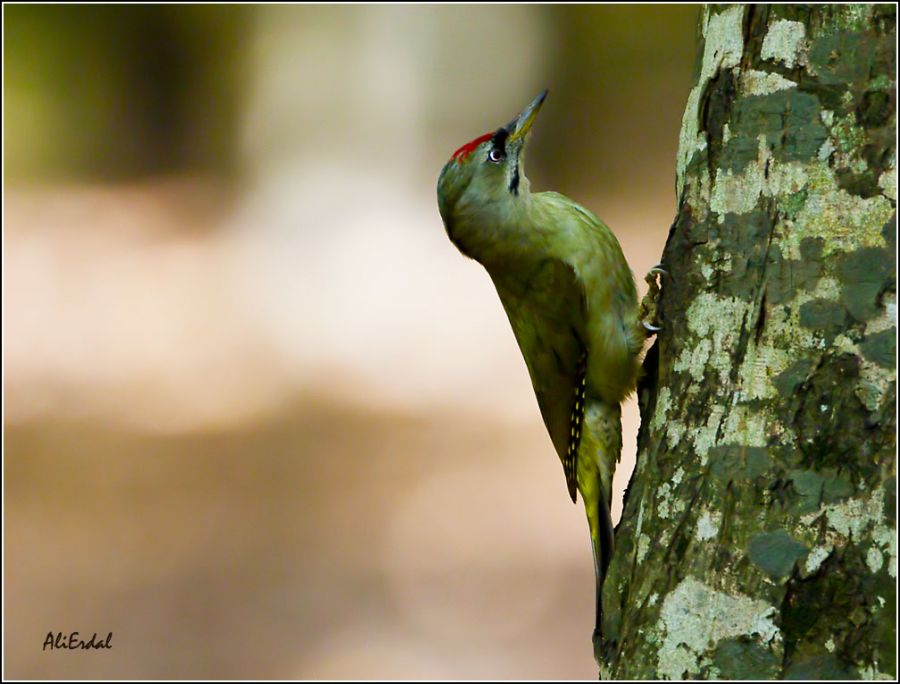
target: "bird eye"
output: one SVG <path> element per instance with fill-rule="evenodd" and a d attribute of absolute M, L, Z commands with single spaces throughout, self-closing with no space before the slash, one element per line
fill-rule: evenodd
<path fill-rule="evenodd" d="M 504 153 L 501 149 L 494 147 L 496 148 L 492 148 L 489 154 L 489 161 L 496 163 L 500 163 L 505 157 Z"/>

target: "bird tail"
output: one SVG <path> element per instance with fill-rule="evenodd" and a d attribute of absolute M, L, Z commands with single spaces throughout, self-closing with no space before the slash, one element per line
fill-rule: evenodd
<path fill-rule="evenodd" d="M 578 451 L 578 479 L 590 530 L 595 569 L 596 606 L 594 635 L 595 645 L 600 633 L 602 607 L 601 597 L 602 587 L 613 552 L 613 529 L 610 507 L 613 474 L 621 452 L 621 410 L 619 405 L 596 400 L 589 401 L 586 407 L 580 444 Z"/>

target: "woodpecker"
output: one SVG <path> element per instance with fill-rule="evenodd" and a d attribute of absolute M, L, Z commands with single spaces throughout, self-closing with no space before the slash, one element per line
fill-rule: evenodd
<path fill-rule="evenodd" d="M 532 193 L 523 169 L 526 138 L 547 94 L 546 89 L 508 124 L 472 140 L 455 151 L 440 173 L 437 189 L 439 210 L 449 239 L 465 255 L 482 264 L 493 281 L 530 374 L 541 415 L 562 464 L 569 495 L 574 503 L 580 491 L 589 525 L 596 579 L 595 654 L 600 634 L 601 588 L 613 549 L 613 530 L 610 507 L 613 474 L 621 452 L 621 403 L 635 387 L 640 369 L 640 352 L 648 333 L 659 329 L 642 321 L 633 274 L 612 231 L 591 212 L 558 192 Z"/>

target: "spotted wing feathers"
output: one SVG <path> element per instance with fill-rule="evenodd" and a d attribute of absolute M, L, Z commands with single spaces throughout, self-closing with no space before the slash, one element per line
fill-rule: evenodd
<path fill-rule="evenodd" d="M 579 362 L 577 380 L 574 389 L 572 410 L 570 416 L 570 430 L 568 444 L 566 452 L 562 459 L 569 495 L 574 503 L 577 499 L 577 455 L 580 442 L 585 409 L 586 371 L 587 354 L 583 354 Z"/>

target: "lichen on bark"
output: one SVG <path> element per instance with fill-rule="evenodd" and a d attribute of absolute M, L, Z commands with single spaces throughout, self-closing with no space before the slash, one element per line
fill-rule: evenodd
<path fill-rule="evenodd" d="M 642 416 L 638 460 L 616 536 L 616 549 L 605 586 L 601 674 L 613 678 L 893 678 L 895 674 L 896 544 L 895 410 L 896 400 L 896 156 L 895 10 L 893 5 L 707 6 L 701 16 L 699 60 L 684 115 L 676 164 L 678 211 L 661 261 L 668 271 L 658 309 L 664 328 L 645 361 L 646 375 L 639 393 Z"/>

